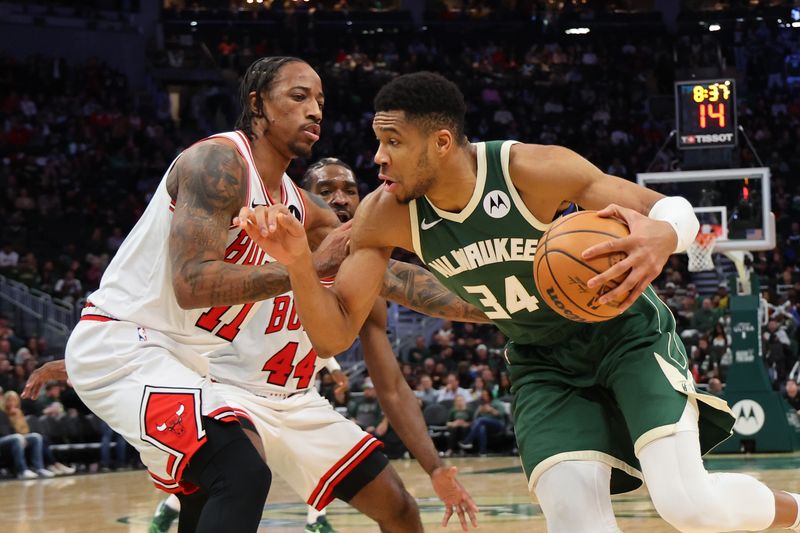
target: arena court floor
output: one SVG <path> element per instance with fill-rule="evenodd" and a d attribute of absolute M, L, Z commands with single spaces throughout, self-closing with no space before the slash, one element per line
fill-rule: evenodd
<path fill-rule="evenodd" d="M 0 530 L 4 533 L 62 533 L 111 532 L 145 533 L 150 518 L 162 494 L 152 486 L 144 470 L 43 480 L 0 482 Z M 516 457 L 453 459 L 452 463 L 459 467 L 462 481 L 481 507 L 480 530 L 496 533 L 517 532 L 545 532 L 544 522 L 539 507 L 528 500 L 525 480 Z M 800 454 L 752 456 L 713 456 L 707 462 L 708 470 L 747 472 L 777 488 L 800 491 Z M 306 511 L 305 506 L 281 479 L 275 479 L 263 516 L 260 530 L 281 533 L 296 533 L 302 530 Z M 645 491 L 641 490 L 614 498 L 614 507 L 623 531 L 633 533 L 658 533 L 676 531 L 657 517 Z M 426 475 L 414 461 L 394 461 L 395 466 L 412 494 L 418 499 L 427 532 L 460 531 L 456 524 L 444 529 L 439 526 L 442 507 L 434 496 Z M 368 519 L 340 502 L 335 502 L 328 507 L 329 520 L 342 533 L 378 532 L 377 527 Z"/>

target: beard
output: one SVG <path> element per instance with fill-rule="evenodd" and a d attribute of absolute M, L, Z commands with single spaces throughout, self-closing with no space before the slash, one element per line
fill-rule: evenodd
<path fill-rule="evenodd" d="M 303 143 L 297 142 L 290 142 L 288 145 L 289 150 L 295 157 L 309 159 L 313 153 L 312 146 Z"/>
<path fill-rule="evenodd" d="M 402 197 L 396 197 L 401 204 L 408 204 L 412 201 L 425 196 L 433 183 L 435 178 L 428 161 L 427 152 L 423 152 L 418 160 L 414 173 L 418 178 L 413 188 L 409 193 Z"/>

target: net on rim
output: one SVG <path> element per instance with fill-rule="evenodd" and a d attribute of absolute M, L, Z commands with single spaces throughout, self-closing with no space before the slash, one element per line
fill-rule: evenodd
<path fill-rule="evenodd" d="M 689 246 L 687 250 L 688 260 L 688 271 L 695 272 L 706 271 L 714 269 L 713 255 L 714 245 L 722 230 L 721 226 L 709 224 L 703 224 L 695 239 Z"/>

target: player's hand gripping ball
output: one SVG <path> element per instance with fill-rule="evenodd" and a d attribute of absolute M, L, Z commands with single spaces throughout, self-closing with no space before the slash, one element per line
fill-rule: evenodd
<path fill-rule="evenodd" d="M 624 280 L 625 276 L 621 276 L 602 286 L 591 288 L 586 284 L 589 280 L 625 258 L 626 254 L 619 252 L 603 255 L 590 260 L 581 259 L 582 252 L 595 244 L 629 235 L 629 228 L 617 219 L 597 217 L 596 211 L 581 211 L 555 220 L 539 241 L 534 260 L 534 277 L 537 288 L 547 305 L 563 317 L 577 322 L 601 322 L 620 315 L 619 304 L 623 299 L 602 304 L 596 302 L 600 297 L 616 287 Z"/>

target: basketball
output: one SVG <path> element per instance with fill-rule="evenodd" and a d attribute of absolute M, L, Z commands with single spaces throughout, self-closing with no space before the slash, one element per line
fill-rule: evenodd
<path fill-rule="evenodd" d="M 603 272 L 626 257 L 625 253 L 617 252 L 586 260 L 581 257 L 582 252 L 594 245 L 613 239 L 629 235 L 629 228 L 617 219 L 598 217 L 595 211 L 581 211 L 556 220 L 539 241 L 534 260 L 534 279 L 541 296 L 550 308 L 565 318 L 580 322 L 600 322 L 619 316 L 619 302 L 597 303 L 599 298 L 616 287 L 623 281 L 624 275 L 604 285 L 590 289 L 587 284 L 589 279 Z"/>

